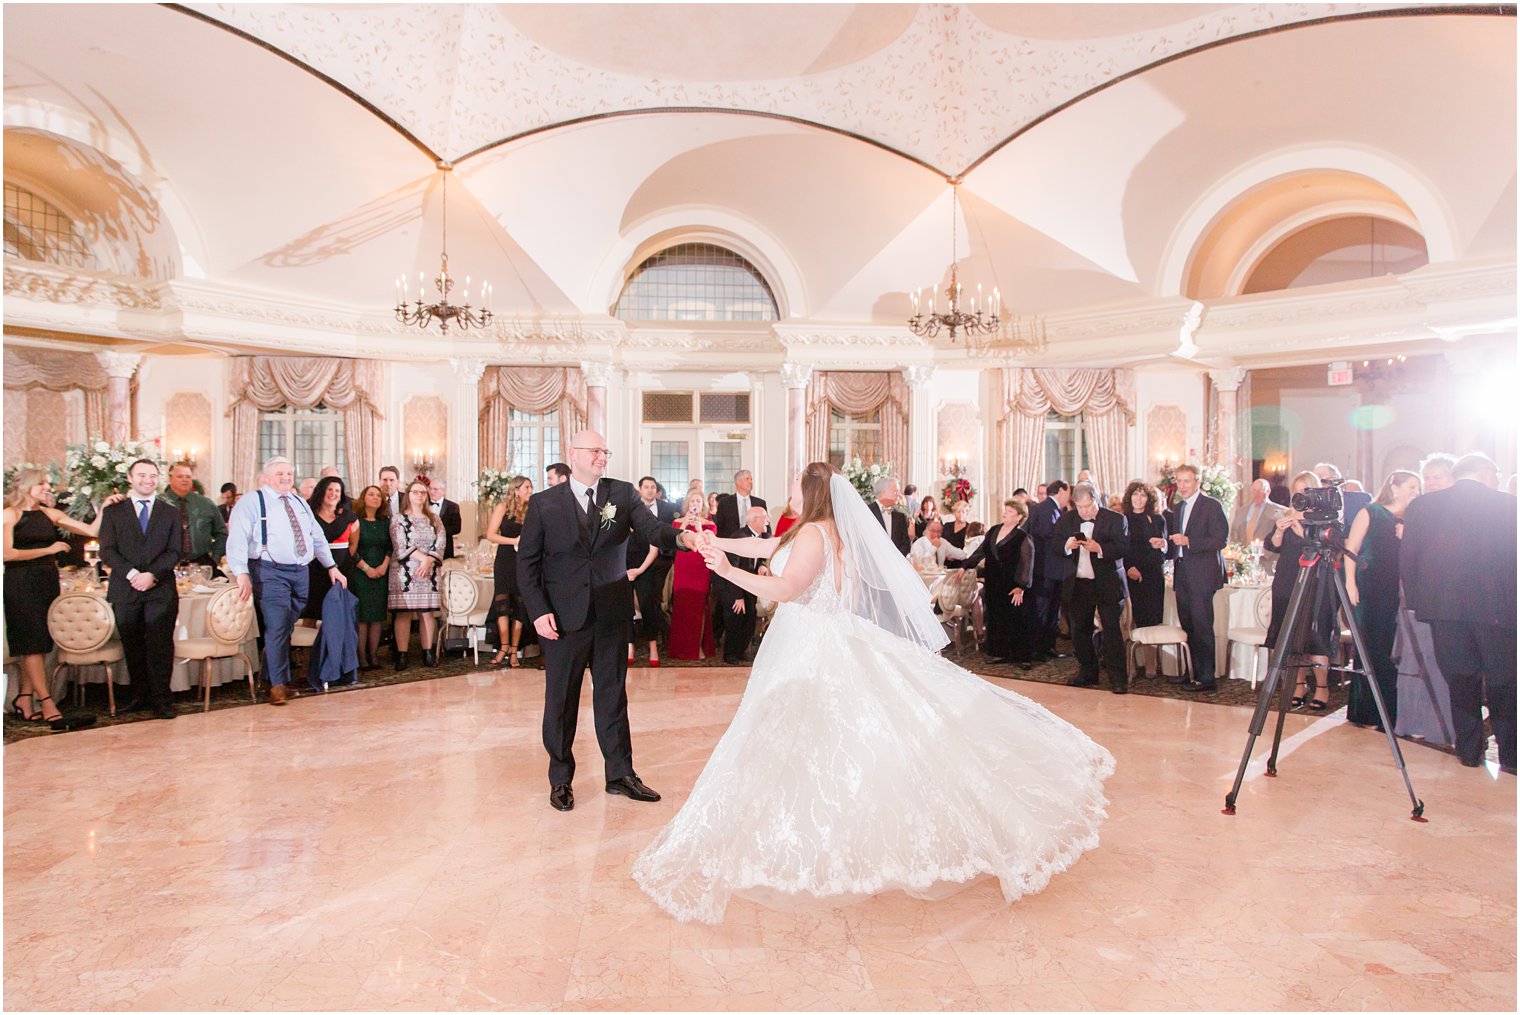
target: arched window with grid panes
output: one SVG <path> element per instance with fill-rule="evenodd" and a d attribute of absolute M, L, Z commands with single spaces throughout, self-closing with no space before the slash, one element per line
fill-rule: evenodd
<path fill-rule="evenodd" d="M 629 276 L 617 301 L 615 316 L 625 321 L 778 321 L 778 306 L 770 284 L 753 264 L 732 250 L 710 243 L 683 243 L 665 249 L 642 261 Z"/>
<path fill-rule="evenodd" d="M 69 215 L 42 197 L 23 187 L 7 182 L 4 186 L 4 253 L 9 256 L 73 268 L 94 269 L 99 267 L 97 259 L 76 224 Z"/>

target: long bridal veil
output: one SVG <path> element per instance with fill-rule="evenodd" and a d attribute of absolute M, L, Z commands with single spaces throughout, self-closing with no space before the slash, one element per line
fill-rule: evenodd
<path fill-rule="evenodd" d="M 892 543 L 882 525 L 873 516 L 862 497 L 842 474 L 831 477 L 830 488 L 834 520 L 843 548 L 845 568 L 843 593 L 851 611 L 894 635 L 910 640 L 936 653 L 950 641 L 932 608 L 932 602 L 920 576 Z"/>

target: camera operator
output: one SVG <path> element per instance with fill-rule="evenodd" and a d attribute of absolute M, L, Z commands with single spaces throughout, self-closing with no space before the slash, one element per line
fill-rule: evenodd
<path fill-rule="evenodd" d="M 1487 703 L 1502 770 L 1516 773 L 1516 499 L 1498 491 L 1498 466 L 1484 454 L 1467 454 L 1455 463 L 1452 487 L 1416 497 L 1407 508 L 1399 561 L 1406 606 L 1431 627 L 1436 662 L 1448 685 L 1458 758 L 1464 766 L 1478 767 L 1486 751 L 1480 707 Z"/>
<path fill-rule="evenodd" d="M 1290 484 L 1293 506 L 1275 521 L 1273 530 L 1264 543 L 1265 549 L 1279 553 L 1271 591 L 1271 618 L 1264 644 L 1273 653 L 1288 651 L 1292 646 L 1278 644 L 1278 636 L 1286 620 L 1291 595 L 1300 572 L 1299 559 L 1312 531 L 1323 532 L 1338 524 L 1337 511 L 1331 506 L 1338 491 L 1324 488 L 1316 472 L 1306 471 L 1294 476 Z M 1339 638 L 1339 629 L 1336 623 L 1337 601 L 1334 587 L 1327 582 L 1319 582 L 1314 588 L 1316 600 L 1300 623 L 1309 624 L 1300 642 L 1302 652 L 1309 656 L 1315 676 L 1315 688 L 1312 700 L 1306 697 L 1306 671 L 1298 668 L 1292 704 L 1294 708 L 1307 706 L 1313 713 L 1327 710 L 1329 697 L 1328 668 L 1332 647 Z M 1326 496 L 1304 498 L 1305 491 L 1319 491 Z"/>

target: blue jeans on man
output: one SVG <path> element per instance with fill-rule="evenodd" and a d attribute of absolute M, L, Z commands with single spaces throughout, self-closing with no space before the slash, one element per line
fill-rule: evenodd
<path fill-rule="evenodd" d="M 290 677 L 290 644 L 292 631 L 305 605 L 309 591 L 309 568 L 304 565 L 285 565 L 252 559 L 249 563 L 249 573 L 263 637 L 264 672 L 272 686 L 288 684 Z"/>

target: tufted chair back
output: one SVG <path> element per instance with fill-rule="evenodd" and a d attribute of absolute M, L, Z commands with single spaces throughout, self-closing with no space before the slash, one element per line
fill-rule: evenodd
<path fill-rule="evenodd" d="M 78 653 L 90 652 L 105 645 L 115 633 L 114 613 L 105 598 L 87 593 L 70 593 L 61 595 L 51 604 L 47 616 L 48 631 L 59 648 Z"/>
<path fill-rule="evenodd" d="M 1257 626 L 1265 630 L 1271 627 L 1271 610 L 1272 606 L 1271 595 L 1266 593 L 1257 594 L 1255 605 L 1255 622 Z"/>
<path fill-rule="evenodd" d="M 478 588 L 465 570 L 457 568 L 451 568 L 442 573 L 442 591 L 443 605 L 448 616 L 455 617 L 465 617 L 476 610 L 478 601 Z"/>
<path fill-rule="evenodd" d="M 235 585 L 216 594 L 206 608 L 206 624 L 209 635 L 218 641 L 230 644 L 240 644 L 248 638 L 250 627 L 254 618 L 254 605 L 251 597 L 246 601 L 239 599 L 239 589 Z"/>

